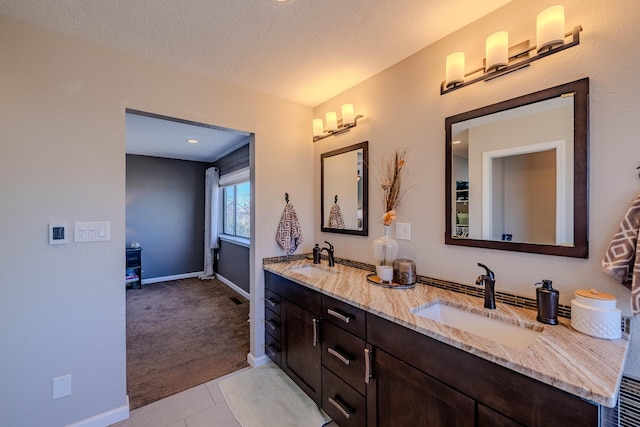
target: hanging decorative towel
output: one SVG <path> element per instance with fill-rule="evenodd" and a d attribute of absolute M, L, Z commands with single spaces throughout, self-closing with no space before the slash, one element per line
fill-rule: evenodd
<path fill-rule="evenodd" d="M 330 210 L 329 221 L 329 228 L 340 229 L 344 229 L 345 227 L 344 219 L 339 206 L 340 205 L 334 204 Z"/>
<path fill-rule="evenodd" d="M 291 203 L 288 202 L 288 196 L 287 198 L 287 203 L 284 209 L 276 234 L 276 240 L 285 251 L 288 254 L 292 254 L 303 241 L 303 237 L 301 232 L 301 228 L 295 211 Z"/>
<path fill-rule="evenodd" d="M 640 313 L 640 242 L 639 238 L 640 228 L 640 194 L 629 208 L 620 225 L 619 229 L 612 239 L 602 263 L 602 267 L 603 271 L 615 278 L 622 284 L 631 289 L 631 304 L 634 315 Z"/>

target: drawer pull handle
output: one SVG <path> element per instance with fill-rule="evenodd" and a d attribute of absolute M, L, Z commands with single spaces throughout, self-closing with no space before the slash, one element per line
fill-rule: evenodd
<path fill-rule="evenodd" d="M 312 319 L 313 325 L 313 346 L 316 347 L 319 341 L 318 327 L 320 322 L 319 319 L 314 318 Z"/>
<path fill-rule="evenodd" d="M 351 410 L 339 401 L 337 397 L 335 399 L 330 397 L 328 397 L 328 401 L 335 407 L 344 415 L 346 419 L 349 419 L 351 414 L 352 410 Z"/>
<path fill-rule="evenodd" d="M 350 323 L 350 321 L 352 318 L 352 316 L 346 315 L 332 309 L 328 309 L 327 312 L 328 314 L 333 316 L 341 320 L 346 323 Z"/>
<path fill-rule="evenodd" d="M 275 307 L 277 304 L 278 303 L 270 298 L 266 297 L 265 296 L 265 301 L 271 305 L 271 307 Z"/>
<path fill-rule="evenodd" d="M 350 362 L 350 359 L 338 351 L 333 349 L 329 347 L 327 350 L 329 354 L 333 355 L 346 365 L 349 366 Z"/>
<path fill-rule="evenodd" d="M 265 320 L 265 324 L 269 326 L 271 329 L 275 331 L 277 327 L 277 325 L 271 320 Z"/>
<path fill-rule="evenodd" d="M 369 384 L 371 377 L 372 379 L 371 366 L 371 357 L 373 353 L 373 351 L 367 348 L 364 349 L 365 357 L 365 369 L 364 380 L 366 384 Z"/>
<path fill-rule="evenodd" d="M 265 348 L 270 355 L 272 356 L 276 356 L 277 352 L 274 348 L 267 344 L 265 344 Z"/>

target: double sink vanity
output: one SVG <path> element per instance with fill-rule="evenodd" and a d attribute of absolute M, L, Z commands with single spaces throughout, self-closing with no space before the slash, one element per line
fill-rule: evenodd
<path fill-rule="evenodd" d="M 414 288 L 401 290 L 377 286 L 366 280 L 372 266 L 348 262 L 333 264 L 333 248 L 329 245 L 329 266 L 308 260 L 274 259 L 265 263 L 265 351 L 339 426 L 612 426 L 617 396 L 629 343 L 626 334 L 618 340 L 598 339 L 573 330 L 569 318 L 560 318 L 557 326 L 537 322 L 537 311 L 519 307 L 536 305 L 528 301 L 519 306 L 494 302 L 493 276 L 487 268 L 485 301 L 465 285 L 420 277 Z M 589 79 L 578 80 L 445 118 L 445 244 L 450 245 L 588 259 L 588 189 Z M 321 154 L 321 232 L 368 236 L 368 141 Z M 331 212 L 339 207 L 345 221 L 331 222 Z M 528 300 L 505 294 L 503 301 Z"/>
<path fill-rule="evenodd" d="M 334 266 L 314 265 L 309 259 L 263 265 L 265 276 L 265 352 L 340 426 L 428 425 L 475 426 L 601 426 L 603 408 L 615 406 L 628 345 L 628 339 L 604 340 L 584 335 L 570 328 L 570 319 L 560 318 L 559 326 L 537 323 L 535 311 L 499 303 L 495 310 L 484 309 L 482 299 L 420 283 L 412 289 L 398 290 L 375 286 L 366 280 L 368 271 L 340 264 Z"/>

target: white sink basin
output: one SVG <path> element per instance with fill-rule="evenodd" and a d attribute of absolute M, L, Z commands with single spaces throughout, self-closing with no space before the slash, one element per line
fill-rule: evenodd
<path fill-rule="evenodd" d="M 542 331 L 542 327 L 533 323 L 521 325 L 515 323 L 511 320 L 506 318 L 501 319 L 487 316 L 485 312 L 477 312 L 469 311 L 464 308 L 453 303 L 438 300 L 429 305 L 415 308 L 409 311 L 415 314 L 438 322 L 450 327 L 462 330 L 510 347 L 523 350 L 533 343 L 537 337 Z"/>
<path fill-rule="evenodd" d="M 321 278 L 334 275 L 340 273 L 336 271 L 330 271 L 311 265 L 303 265 L 305 266 L 295 267 L 290 269 L 290 271 L 301 274 L 310 278 Z"/>

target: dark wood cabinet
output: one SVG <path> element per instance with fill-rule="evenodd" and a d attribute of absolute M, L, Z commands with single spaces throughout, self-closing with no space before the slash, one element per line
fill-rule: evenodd
<path fill-rule="evenodd" d="M 525 427 L 524 425 L 513 420 L 481 404 L 478 404 L 477 421 L 477 427 Z"/>
<path fill-rule="evenodd" d="M 475 427 L 475 401 L 467 396 L 379 349 L 373 349 L 372 376 L 368 384 L 367 395 L 368 426 L 387 427 Z"/>
<path fill-rule="evenodd" d="M 287 300 L 283 300 L 281 316 L 282 322 L 282 368 L 298 385 L 301 389 L 319 405 L 321 404 L 321 354 L 320 331 L 320 317 Z"/>
<path fill-rule="evenodd" d="M 320 294 L 274 274 L 265 271 L 265 352 L 310 398 L 320 405 L 322 397 L 321 392 L 322 379 L 321 374 L 321 327 L 320 323 L 321 301 Z"/>
<path fill-rule="evenodd" d="M 265 272 L 265 351 L 340 427 L 387 426 L 506 427 L 597 426 L 599 422 L 599 406 L 578 397 L 446 344 L 269 272 Z"/>
<path fill-rule="evenodd" d="M 598 406 L 571 394 L 466 352 L 374 315 L 367 313 L 367 342 L 375 347 L 375 350 L 382 349 L 433 378 L 443 383 L 507 418 L 531 427 L 597 426 L 599 422 L 599 410 Z"/>

